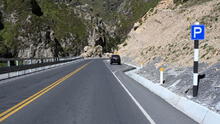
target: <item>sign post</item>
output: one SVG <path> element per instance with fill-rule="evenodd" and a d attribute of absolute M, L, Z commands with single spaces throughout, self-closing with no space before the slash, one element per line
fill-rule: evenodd
<path fill-rule="evenodd" d="M 199 58 L 199 40 L 204 40 L 205 38 L 205 25 L 200 25 L 197 21 L 194 26 L 193 24 L 191 27 L 191 40 L 194 40 L 194 60 L 193 75 L 193 97 L 196 97 L 198 94 L 198 78 L 199 74 L 198 74 Z"/>

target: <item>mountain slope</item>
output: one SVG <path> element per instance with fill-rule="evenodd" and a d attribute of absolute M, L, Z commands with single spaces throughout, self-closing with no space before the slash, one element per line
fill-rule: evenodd
<path fill-rule="evenodd" d="M 44 0 L 37 3 L 37 1 L 33 0 L 3 0 L 2 3 L 3 7 L 2 7 L 4 23 L 4 28 L 0 33 L 2 37 L 1 48 L 1 53 L 3 56 L 10 57 L 22 56 L 25 57 L 32 57 L 37 56 L 35 57 L 49 56 L 47 57 L 56 56 L 64 56 L 68 54 L 61 45 L 61 41 L 65 39 L 65 38 L 72 39 L 76 38 L 76 40 L 73 40 L 68 44 L 72 47 L 74 43 L 78 40 L 82 41 L 86 39 L 86 26 L 83 22 L 83 20 L 77 17 L 74 13 L 70 11 L 63 4 L 63 7 L 60 7 L 54 3 L 48 0 Z M 73 54 L 76 54 L 77 52 L 72 51 Z M 63 42 L 68 42 L 67 40 Z M 80 42 L 82 44 L 84 43 Z"/>
<path fill-rule="evenodd" d="M 220 34 L 220 27 L 219 29 L 220 21 L 220 11 L 219 7 L 220 3 L 220 0 L 197 0 L 189 1 L 183 4 L 174 5 L 172 0 L 162 0 L 160 4 L 151 12 L 149 12 L 142 18 L 142 22 L 136 23 L 136 30 L 132 30 L 129 34 L 127 40 L 126 38 L 126 43 L 122 44 L 119 52 L 124 56 L 128 57 L 133 60 L 138 64 L 143 63 L 147 64 L 157 58 L 160 58 L 161 60 L 157 65 L 158 68 L 161 65 L 168 65 L 180 67 L 183 66 L 191 66 L 193 61 L 193 41 L 190 40 L 190 25 L 198 21 L 202 24 L 206 24 L 206 40 L 200 41 L 200 54 L 201 62 L 212 64 L 220 61 L 220 48 L 219 44 Z"/>
<path fill-rule="evenodd" d="M 148 0 L 150 1 L 142 0 L 15 0 L 0 0 L 0 57 L 42 57 L 65 56 L 72 56 L 79 55 L 83 52 L 83 48 L 88 45 L 93 46 L 99 45 L 104 48 L 102 52 L 111 52 L 115 49 L 117 49 L 117 44 L 122 43 L 135 22 L 151 8 L 155 6 L 159 0 Z"/>

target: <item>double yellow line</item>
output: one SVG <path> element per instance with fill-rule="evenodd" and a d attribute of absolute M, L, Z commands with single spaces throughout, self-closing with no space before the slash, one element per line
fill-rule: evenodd
<path fill-rule="evenodd" d="M 31 96 L 21 102 L 10 108 L 2 113 L 0 113 L 0 122 L 4 121 L 6 119 L 12 115 L 26 106 L 35 100 L 49 91 L 69 78 L 80 71 L 88 65 L 90 64 L 88 63 L 84 65 L 72 72 L 56 81 L 50 85 L 43 89 Z"/>

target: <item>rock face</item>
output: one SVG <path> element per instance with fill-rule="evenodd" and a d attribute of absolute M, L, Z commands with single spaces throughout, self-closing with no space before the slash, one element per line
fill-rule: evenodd
<path fill-rule="evenodd" d="M 59 42 L 55 37 L 54 35 L 54 31 L 47 27 L 44 31 L 42 30 L 41 29 L 40 33 L 37 32 L 24 37 L 25 36 L 19 36 L 18 39 L 19 40 L 21 44 L 19 44 L 19 48 L 21 48 L 18 52 L 18 56 L 23 58 L 38 57 L 53 57 L 64 56 L 65 52 L 64 52 L 63 48 Z M 38 38 L 36 42 L 34 38 L 37 36 Z M 30 42 L 25 42 L 28 41 Z M 24 48 L 26 49 L 21 49 Z M 40 28 L 42 29 L 44 28 Z"/>
<path fill-rule="evenodd" d="M 0 2 L 0 57 L 19 57 L 23 58 L 30 57 L 47 57 L 70 56 L 76 56 L 82 54 L 85 46 L 89 46 L 92 50 L 94 54 L 88 56 L 100 56 L 100 49 L 102 54 L 106 52 L 111 52 L 117 49 L 117 44 L 121 43 L 125 38 L 130 29 L 132 28 L 134 21 L 141 17 L 145 12 L 149 10 L 148 3 L 144 0 L 68 0 L 18 0 L 14 1 L 2 0 Z"/>
<path fill-rule="evenodd" d="M 96 46 L 86 46 L 84 49 L 84 53 L 80 56 L 87 57 L 85 58 L 90 57 L 102 57 L 103 51 L 103 50 L 102 46 L 98 45 Z"/>

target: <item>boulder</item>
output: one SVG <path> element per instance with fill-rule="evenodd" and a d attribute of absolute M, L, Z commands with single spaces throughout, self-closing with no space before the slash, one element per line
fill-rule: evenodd
<path fill-rule="evenodd" d="M 102 46 L 98 45 L 96 46 L 85 46 L 84 48 L 84 52 L 80 55 L 83 57 L 87 57 L 85 58 L 90 57 L 102 57 L 103 50 Z"/>

